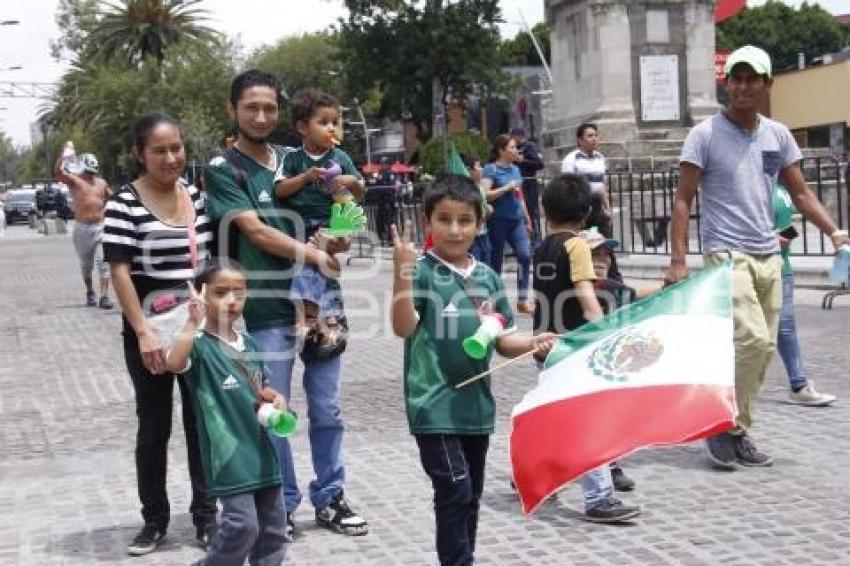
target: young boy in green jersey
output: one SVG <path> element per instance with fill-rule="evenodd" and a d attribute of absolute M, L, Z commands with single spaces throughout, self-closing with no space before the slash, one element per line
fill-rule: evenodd
<path fill-rule="evenodd" d="M 403 235 L 391 226 L 394 249 L 394 277 L 391 322 L 395 334 L 405 339 L 404 386 L 409 427 L 419 447 L 421 463 L 433 486 L 436 523 L 436 547 L 441 564 L 472 564 L 475 544 L 479 503 L 483 488 L 485 462 L 490 436 L 494 430 L 494 402 L 488 377 L 458 389 L 455 385 L 488 369 L 493 347 L 503 356 L 514 357 L 532 350 L 544 356 L 551 347 L 553 335 L 545 332 L 536 337 L 515 335 L 514 316 L 501 279 L 497 274 L 468 253 L 482 223 L 483 203 L 481 193 L 470 178 L 448 174 L 438 179 L 424 196 L 424 227 L 433 237 L 433 247 L 421 257 L 410 239 L 411 227 L 408 222 Z M 505 323 L 483 359 L 474 359 L 465 353 L 461 342 L 479 328 L 481 315 L 499 315 Z"/>
<path fill-rule="evenodd" d="M 282 563 L 285 553 L 286 515 L 281 494 L 281 474 L 275 451 L 257 416 L 257 410 L 261 403 L 272 403 L 278 410 L 287 410 L 284 397 L 268 385 L 259 350 L 251 337 L 234 329 L 234 323 L 241 316 L 246 297 L 246 277 L 238 268 L 215 264 L 208 267 L 196 280 L 199 291 L 189 285 L 191 296 L 188 319 L 167 355 L 168 371 L 184 374 L 198 417 L 198 432 L 206 485 L 211 496 L 219 498 L 222 504 L 220 527 L 207 543 L 207 556 L 197 564 L 212 566 L 223 564 L 241 564 L 250 557 L 251 564 L 278 565 Z"/>
<path fill-rule="evenodd" d="M 287 154 L 275 178 L 275 191 L 283 205 L 297 213 L 303 221 L 305 241 L 322 228 L 328 228 L 332 205 L 337 202 L 363 198 L 366 188 L 361 176 L 346 153 L 337 148 L 338 141 L 337 128 L 340 128 L 340 104 L 336 98 L 318 89 L 304 89 L 294 94 L 291 104 L 291 121 L 303 142 L 302 147 Z M 290 290 L 296 302 L 296 326 L 306 339 L 302 356 L 306 359 L 326 359 L 341 353 L 345 348 L 347 325 L 344 315 L 338 282 L 324 277 L 313 264 L 303 264 L 297 268 L 291 282 Z"/>

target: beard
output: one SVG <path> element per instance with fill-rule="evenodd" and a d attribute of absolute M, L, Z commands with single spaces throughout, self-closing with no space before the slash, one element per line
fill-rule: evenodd
<path fill-rule="evenodd" d="M 263 144 L 268 142 L 269 136 L 261 137 L 253 135 L 247 132 L 240 126 L 236 124 L 240 137 L 246 138 L 249 142 L 257 144 Z"/>

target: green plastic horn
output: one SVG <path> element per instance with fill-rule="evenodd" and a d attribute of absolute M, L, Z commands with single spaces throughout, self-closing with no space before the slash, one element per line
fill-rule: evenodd
<path fill-rule="evenodd" d="M 297 418 L 294 412 L 288 411 L 283 411 L 276 408 L 270 403 L 263 403 L 257 411 L 257 417 L 260 424 L 268 429 L 274 435 L 282 438 L 289 437 L 296 430 L 297 424 Z"/>
<path fill-rule="evenodd" d="M 497 313 L 481 316 L 481 324 L 475 333 L 471 336 L 463 340 L 462 345 L 465 352 L 469 357 L 479 360 L 485 358 L 491 346 L 494 341 L 504 329 L 506 322 L 505 317 Z"/>

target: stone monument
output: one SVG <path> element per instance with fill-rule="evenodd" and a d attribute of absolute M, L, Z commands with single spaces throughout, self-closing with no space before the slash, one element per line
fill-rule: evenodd
<path fill-rule="evenodd" d="M 715 45 L 714 0 L 544 0 L 547 21 L 551 29 L 553 91 L 548 105 L 544 141 L 552 167 L 575 145 L 575 129 L 583 121 L 598 123 L 602 143 L 599 148 L 609 160 L 609 170 L 657 169 L 675 163 L 688 128 L 717 111 L 714 65 Z"/>

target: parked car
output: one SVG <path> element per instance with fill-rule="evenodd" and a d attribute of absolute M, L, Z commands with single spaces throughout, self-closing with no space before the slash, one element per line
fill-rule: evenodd
<path fill-rule="evenodd" d="M 8 192 L 4 205 L 4 211 L 7 223 L 10 225 L 16 221 L 28 221 L 29 216 L 36 213 L 35 193 L 35 189 L 16 189 Z"/>
<path fill-rule="evenodd" d="M 65 197 L 65 209 L 60 215 L 63 219 L 68 220 L 74 220 L 74 211 L 73 207 L 74 201 L 69 189 L 65 186 L 61 184 L 60 189 Z"/>

